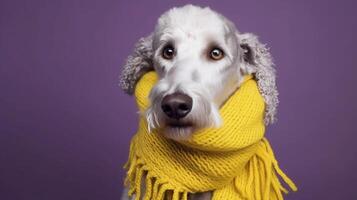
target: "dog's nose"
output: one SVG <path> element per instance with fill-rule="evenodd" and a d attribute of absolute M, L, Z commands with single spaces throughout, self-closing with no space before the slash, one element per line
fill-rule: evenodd
<path fill-rule="evenodd" d="M 169 118 L 178 119 L 184 118 L 191 110 L 192 108 L 192 98 L 189 96 L 185 94 L 181 93 L 172 93 L 174 94 L 167 95 L 162 99 L 161 106 L 162 110 Z"/>

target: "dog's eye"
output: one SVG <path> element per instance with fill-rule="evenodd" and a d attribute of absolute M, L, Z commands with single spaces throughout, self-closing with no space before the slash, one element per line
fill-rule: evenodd
<path fill-rule="evenodd" d="M 219 48 L 213 48 L 210 52 L 209 57 L 213 60 L 219 60 L 223 58 L 224 56 L 224 54 L 223 50 L 222 50 Z"/>
<path fill-rule="evenodd" d="M 163 48 L 162 53 L 162 57 L 166 59 L 170 60 L 174 57 L 175 51 L 174 47 L 171 45 L 167 45 Z"/>

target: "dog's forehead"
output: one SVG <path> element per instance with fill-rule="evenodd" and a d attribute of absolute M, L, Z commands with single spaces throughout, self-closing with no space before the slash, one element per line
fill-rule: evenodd
<path fill-rule="evenodd" d="M 195 6 L 190 5 L 182 7 L 171 9 L 160 17 L 157 25 L 161 28 L 168 30 L 172 33 L 183 33 L 189 37 L 196 37 L 208 34 L 212 36 L 217 36 L 225 34 L 228 30 L 228 27 L 223 17 L 215 12 L 208 8 L 202 8 Z"/>

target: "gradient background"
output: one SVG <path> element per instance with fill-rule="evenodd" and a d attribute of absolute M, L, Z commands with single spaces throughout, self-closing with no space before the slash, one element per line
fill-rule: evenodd
<path fill-rule="evenodd" d="M 151 32 L 159 15 L 171 7 L 186 4 L 190 1 L 140 1 L 85 0 L 50 1 L 27 0 L 1 0 L 0 5 L 0 200 L 92 200 L 107 199 L 118 200 L 121 194 L 123 174 L 122 166 L 127 157 L 129 141 L 136 129 L 137 115 L 133 98 L 124 94 L 117 85 L 122 66 L 137 40 Z M 280 93 L 279 122 L 268 129 L 267 136 L 270 140 L 282 167 L 295 181 L 300 191 L 288 196 L 287 200 L 308 200 L 357 199 L 357 96 L 356 92 L 357 80 L 357 26 L 356 1 L 327 1 L 323 0 L 307 1 L 272 0 L 268 1 L 212 1 L 194 1 L 198 5 L 208 5 L 234 21 L 242 32 L 254 32 L 271 47 L 279 75 L 278 84 Z"/>

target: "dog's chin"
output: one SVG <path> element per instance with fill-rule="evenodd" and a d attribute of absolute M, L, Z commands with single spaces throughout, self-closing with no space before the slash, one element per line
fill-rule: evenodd
<path fill-rule="evenodd" d="M 166 137 L 175 140 L 186 140 L 190 139 L 195 129 L 193 124 L 187 123 L 168 123 L 163 129 L 162 134 Z"/>

